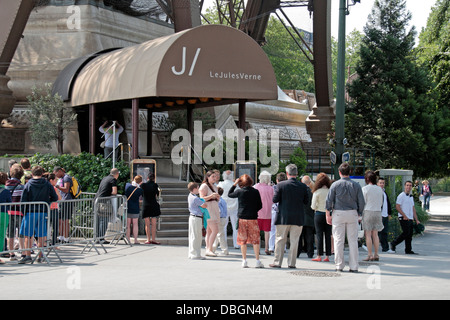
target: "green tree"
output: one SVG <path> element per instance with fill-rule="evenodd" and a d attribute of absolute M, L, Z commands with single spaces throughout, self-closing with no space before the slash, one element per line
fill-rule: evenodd
<path fill-rule="evenodd" d="M 355 72 L 356 65 L 359 63 L 360 57 L 360 48 L 363 36 L 363 33 L 355 29 L 349 33 L 346 37 L 346 65 L 348 69 L 347 77 Z"/>
<path fill-rule="evenodd" d="M 295 164 L 297 167 L 298 173 L 298 177 L 301 177 L 306 172 L 307 162 L 306 155 L 302 148 L 301 147 L 297 147 L 289 157 L 289 159 L 280 161 L 280 165 L 279 168 L 278 173 L 282 172 L 286 173 L 286 166 L 290 164 Z M 275 181 L 275 175 L 272 180 Z"/>
<path fill-rule="evenodd" d="M 412 15 L 406 9 L 406 0 L 376 0 L 364 30 L 360 51 L 360 60 L 355 68 L 359 77 L 347 86 L 351 100 L 346 107 L 346 136 L 351 146 L 374 149 L 377 167 L 411 168 L 418 175 L 428 175 L 436 170 L 436 163 L 438 159 L 436 152 L 435 123 L 436 116 L 433 102 L 428 94 L 431 88 L 426 71 L 415 63 L 412 53 L 416 31 L 414 27 L 407 29 Z"/>
<path fill-rule="evenodd" d="M 265 36 L 267 43 L 262 47 L 272 64 L 276 75 L 278 86 L 283 89 L 292 89 L 303 90 L 314 93 L 315 92 L 314 81 L 314 69 L 313 65 L 302 52 L 298 46 L 289 34 L 279 19 L 271 17 L 269 21 Z"/>
<path fill-rule="evenodd" d="M 63 154 L 63 143 L 65 136 L 64 132 L 76 118 L 76 115 L 71 108 L 65 106 L 63 99 L 58 94 L 52 95 L 52 84 L 46 83 L 43 88 L 33 87 L 31 95 L 27 97 L 29 103 L 30 115 L 29 115 L 31 135 L 32 141 L 37 145 L 47 148 L 51 148 L 51 141 L 56 142 L 57 148 L 59 154 Z"/>
<path fill-rule="evenodd" d="M 430 75 L 434 83 L 435 87 L 433 91 L 436 95 L 436 109 L 438 114 L 436 128 L 436 137 L 439 142 L 438 147 L 438 154 L 442 155 L 442 159 L 439 163 L 441 176 L 450 174 L 450 163 L 448 159 L 450 154 L 450 56 L 450 0 L 438 0 L 433 8 L 431 13 L 427 21 L 427 25 L 420 35 L 419 45 L 417 49 L 417 55 L 420 62 L 430 70 Z"/>

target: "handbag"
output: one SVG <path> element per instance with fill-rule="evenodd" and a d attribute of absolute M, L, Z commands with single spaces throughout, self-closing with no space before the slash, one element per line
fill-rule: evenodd
<path fill-rule="evenodd" d="M 360 222 L 358 222 L 358 236 L 357 234 L 358 239 L 360 239 L 364 238 L 365 235 L 364 230 L 362 225 L 362 221 Z"/>
<path fill-rule="evenodd" d="M 163 203 L 163 199 L 161 195 L 162 191 L 159 187 L 158 190 L 158 194 L 156 195 L 156 199 L 160 207 L 161 207 Z"/>

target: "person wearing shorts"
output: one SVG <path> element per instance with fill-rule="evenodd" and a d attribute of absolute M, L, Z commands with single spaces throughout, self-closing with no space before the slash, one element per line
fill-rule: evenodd
<path fill-rule="evenodd" d="M 38 238 L 38 248 L 43 248 L 45 243 L 47 234 L 48 212 L 48 207 L 44 205 L 31 203 L 23 205 L 25 213 L 19 233 L 25 237 L 25 248 L 31 248 L 32 242 L 32 237 L 35 236 Z M 45 202 L 49 204 L 58 200 L 58 197 L 52 185 L 46 179 L 42 177 L 44 173 L 44 169 L 38 165 L 32 168 L 32 179 L 26 184 L 22 194 L 21 202 Z M 25 255 L 19 262 L 20 264 L 31 263 L 31 251 L 24 251 Z M 42 258 L 42 253 L 41 251 L 38 261 L 39 263 Z"/>
<path fill-rule="evenodd" d="M 262 203 L 260 194 L 258 190 L 252 187 L 253 181 L 249 175 L 245 174 L 238 178 L 230 189 L 228 195 L 229 198 L 238 198 L 238 214 L 239 222 L 237 240 L 238 245 L 240 245 L 243 260 L 242 263 L 242 267 L 247 268 L 248 266 L 246 256 L 247 258 L 247 244 L 252 244 L 253 246 L 256 260 L 256 268 L 263 268 L 263 265 L 259 259 L 260 239 L 260 230 L 258 224 L 258 212 L 262 207 Z M 236 190 L 237 185 L 241 188 Z"/>
<path fill-rule="evenodd" d="M 59 203 L 59 224 L 58 228 L 60 233 L 59 240 L 63 243 L 69 242 L 70 232 L 70 220 L 72 219 L 72 215 L 74 203 L 70 201 L 63 201 Z M 67 174 L 66 173 L 65 169 L 59 166 L 54 166 L 53 172 L 58 180 L 55 187 L 59 192 L 62 200 L 72 200 L 73 196 L 70 191 L 73 185 L 72 177 Z"/>

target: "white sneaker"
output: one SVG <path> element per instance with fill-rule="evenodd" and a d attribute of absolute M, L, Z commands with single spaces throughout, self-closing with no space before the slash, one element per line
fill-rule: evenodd
<path fill-rule="evenodd" d="M 396 252 L 390 249 L 387 251 L 386 252 L 391 254 L 396 253 Z"/>
<path fill-rule="evenodd" d="M 248 268 L 247 260 L 243 260 L 242 263 L 242 268 Z"/>
<path fill-rule="evenodd" d="M 256 264 L 255 268 L 264 268 L 264 266 L 260 260 L 256 260 Z"/>

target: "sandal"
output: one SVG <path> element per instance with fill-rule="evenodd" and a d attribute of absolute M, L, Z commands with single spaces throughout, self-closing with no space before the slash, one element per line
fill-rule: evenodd
<path fill-rule="evenodd" d="M 376 255 L 373 257 L 373 261 L 379 261 L 379 257 L 380 256 Z"/>
<path fill-rule="evenodd" d="M 365 259 L 362 260 L 367 262 L 368 261 L 373 261 L 374 258 L 373 257 L 368 255 Z"/>
<path fill-rule="evenodd" d="M 151 243 L 156 245 L 160 245 L 162 243 L 155 241 L 152 240 Z"/>

